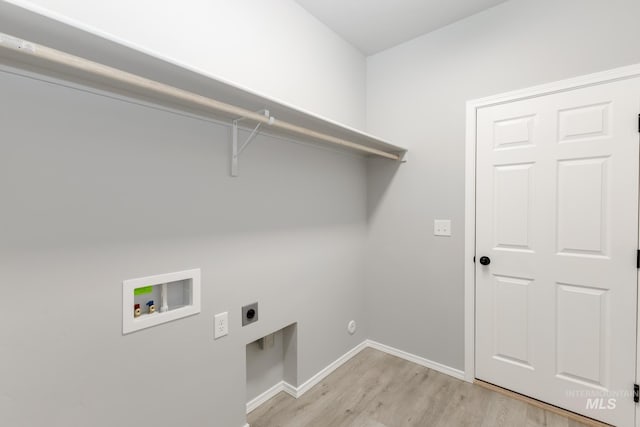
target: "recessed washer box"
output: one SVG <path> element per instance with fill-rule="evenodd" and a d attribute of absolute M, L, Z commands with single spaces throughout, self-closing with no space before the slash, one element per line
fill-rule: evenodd
<path fill-rule="evenodd" d="M 123 334 L 126 334 L 164 323 L 200 313 L 201 309 L 201 273 L 199 268 L 185 271 L 156 275 L 123 281 Z"/>

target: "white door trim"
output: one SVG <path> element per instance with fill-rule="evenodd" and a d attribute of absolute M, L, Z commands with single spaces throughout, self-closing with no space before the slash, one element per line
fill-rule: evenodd
<path fill-rule="evenodd" d="M 465 380 L 472 383 L 475 378 L 475 267 L 473 260 L 475 255 L 476 217 L 475 193 L 476 181 L 476 124 L 477 110 L 483 107 L 576 89 L 614 81 L 640 77 L 640 64 L 628 66 L 551 83 L 480 99 L 468 101 L 466 105 L 465 188 L 465 309 Z M 640 365 L 637 360 L 636 383 L 640 370 Z M 640 417 L 636 415 L 636 425 L 639 425 Z M 640 344 L 640 333 L 636 342 Z M 640 414 L 639 408 L 636 414 Z"/>

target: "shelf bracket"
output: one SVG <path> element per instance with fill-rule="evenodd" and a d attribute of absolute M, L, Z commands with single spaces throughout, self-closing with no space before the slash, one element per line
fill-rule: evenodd
<path fill-rule="evenodd" d="M 245 118 L 243 117 L 236 119 L 232 121 L 232 145 L 231 168 L 231 177 L 238 177 L 239 162 L 239 158 L 241 154 L 253 140 L 258 133 L 262 123 L 259 122 L 248 137 L 243 143 L 239 143 L 239 122 Z M 274 117 L 270 117 L 269 110 L 263 110 L 261 111 L 269 120 L 269 124 L 274 123 Z"/>

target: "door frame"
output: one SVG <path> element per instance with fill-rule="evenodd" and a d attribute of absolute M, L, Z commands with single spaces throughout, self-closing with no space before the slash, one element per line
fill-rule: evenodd
<path fill-rule="evenodd" d="M 465 298 L 464 306 L 465 316 L 464 326 L 465 334 L 465 361 L 464 380 L 472 383 L 475 379 L 475 266 L 474 262 L 476 233 L 476 128 L 477 110 L 481 108 L 521 100 L 617 81 L 640 77 L 640 64 L 637 64 L 550 83 L 479 99 L 468 101 L 466 105 L 465 173 L 465 254 L 464 288 Z M 636 383 L 638 383 L 640 367 L 640 332 L 637 319 L 636 332 Z M 640 405 L 636 405 L 636 426 L 640 426 Z M 640 301 L 640 291 L 638 297 Z"/>

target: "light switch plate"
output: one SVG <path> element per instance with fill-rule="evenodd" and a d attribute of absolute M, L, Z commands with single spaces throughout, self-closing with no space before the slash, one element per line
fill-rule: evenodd
<path fill-rule="evenodd" d="M 223 312 L 215 315 L 214 326 L 214 340 L 222 337 L 228 335 L 228 312 Z"/>
<path fill-rule="evenodd" d="M 451 236 L 451 220 L 434 220 L 434 235 L 439 236 Z"/>

